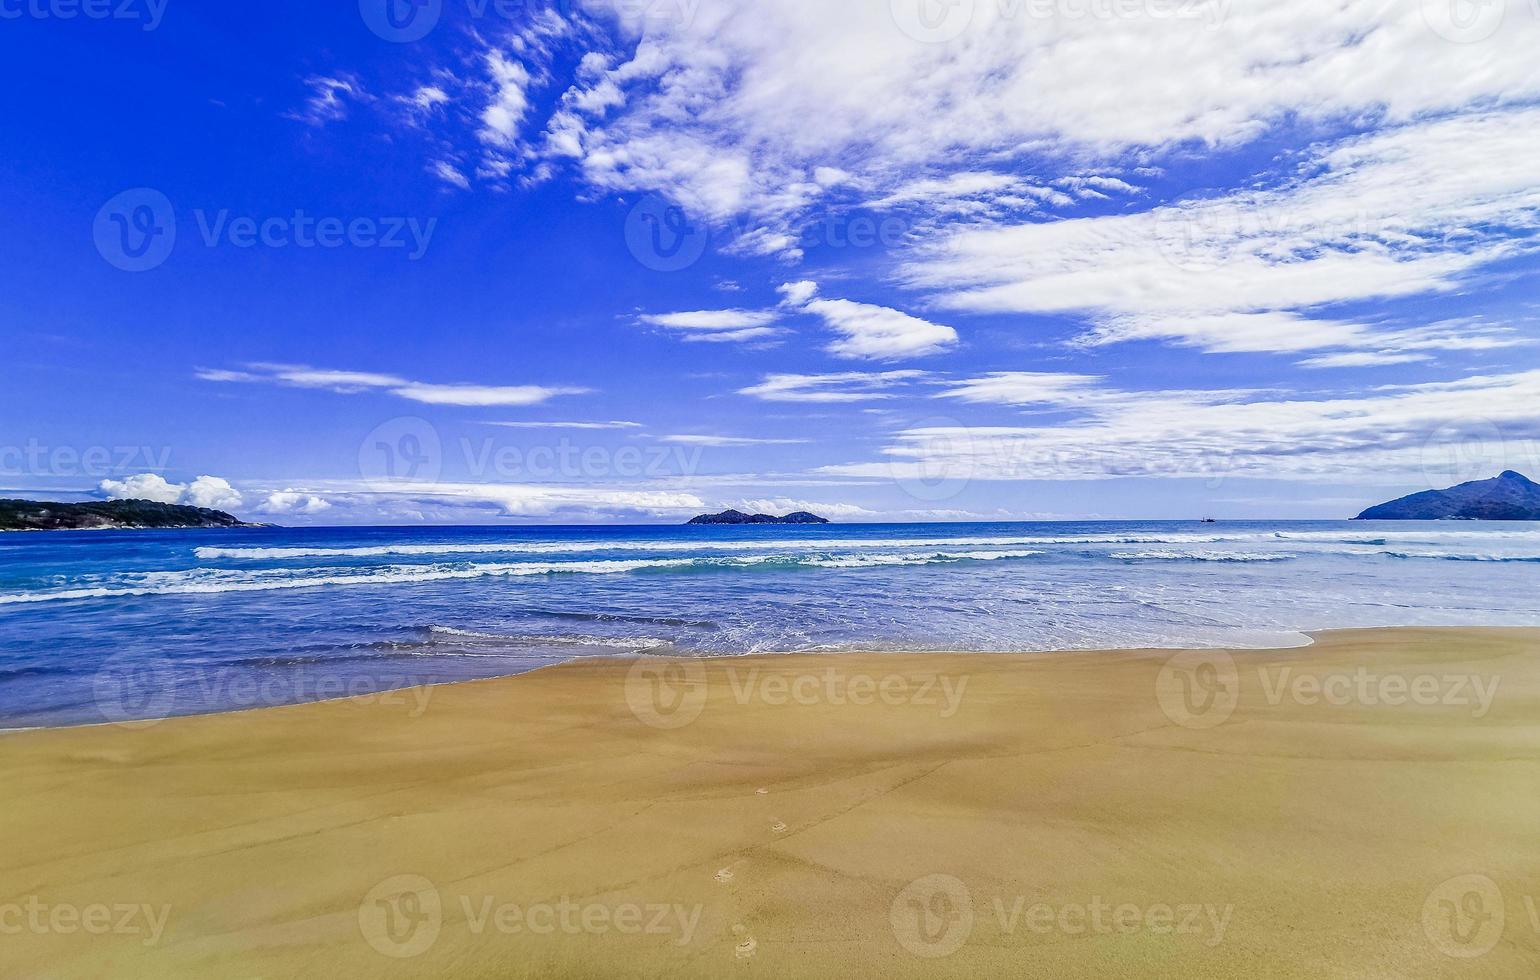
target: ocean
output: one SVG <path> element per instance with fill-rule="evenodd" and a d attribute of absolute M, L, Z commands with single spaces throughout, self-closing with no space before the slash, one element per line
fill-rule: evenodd
<path fill-rule="evenodd" d="M 380 528 L 18 533 L 0 535 L 0 728 L 84 724 L 261 707 L 523 672 L 575 658 L 848 650 L 989 652 L 1129 648 L 1288 646 L 1307 642 L 1301 630 L 1399 625 L 1540 626 L 1540 524 L 1252 523 L 1087 522 L 733 527 Z"/>

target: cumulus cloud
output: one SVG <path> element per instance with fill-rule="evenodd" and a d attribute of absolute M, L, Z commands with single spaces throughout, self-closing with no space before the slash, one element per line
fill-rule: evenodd
<path fill-rule="evenodd" d="M 332 504 L 321 496 L 293 491 L 280 491 L 269 494 L 257 508 L 260 513 L 272 515 L 289 515 L 312 516 L 332 509 Z"/>
<path fill-rule="evenodd" d="M 171 483 L 158 474 L 139 474 L 119 480 L 102 480 L 98 489 L 110 499 L 139 499 L 168 504 L 176 504 L 220 510 L 230 510 L 240 507 L 243 502 L 242 495 L 225 479 L 205 475 L 185 484 Z"/>

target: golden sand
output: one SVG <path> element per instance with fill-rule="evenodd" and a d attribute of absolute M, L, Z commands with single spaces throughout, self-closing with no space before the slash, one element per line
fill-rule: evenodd
<path fill-rule="evenodd" d="M 1008 977 L 1333 978 L 1540 978 L 1540 631 L 1385 630 L 1322 634 L 1311 648 L 1266 652 L 791 656 L 688 663 L 580 662 L 530 675 L 375 698 L 113 727 L 21 733 L 0 738 L 5 847 L 0 853 L 0 976 L 289 977 Z"/>

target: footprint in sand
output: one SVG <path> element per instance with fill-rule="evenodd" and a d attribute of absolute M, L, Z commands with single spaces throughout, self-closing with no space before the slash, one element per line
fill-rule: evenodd
<path fill-rule="evenodd" d="M 784 833 L 787 829 L 787 825 L 783 822 L 777 821 L 772 824 L 770 829 L 777 834 Z"/>
<path fill-rule="evenodd" d="M 714 876 L 716 881 L 724 883 L 731 881 L 734 877 L 734 873 L 729 869 L 725 868 L 718 871 Z"/>
<path fill-rule="evenodd" d="M 757 950 L 757 942 L 752 936 L 746 936 L 747 928 L 741 924 L 737 924 L 732 927 L 732 931 L 735 936 L 745 936 L 744 940 L 735 946 L 735 957 L 741 960 L 751 958 Z"/>

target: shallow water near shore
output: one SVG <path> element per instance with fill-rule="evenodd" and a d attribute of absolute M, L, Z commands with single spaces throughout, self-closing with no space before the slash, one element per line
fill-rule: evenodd
<path fill-rule="evenodd" d="M 260 707 L 526 671 L 577 657 L 635 654 L 731 655 L 772 651 L 910 650 L 1021 651 L 1163 647 L 1266 647 L 1302 644 L 1301 631 L 1372 626 L 1540 626 L 1540 524 L 1088 522 L 723 528 L 676 527 L 296 529 L 59 533 L 0 536 L 0 727 L 75 724 Z"/>

